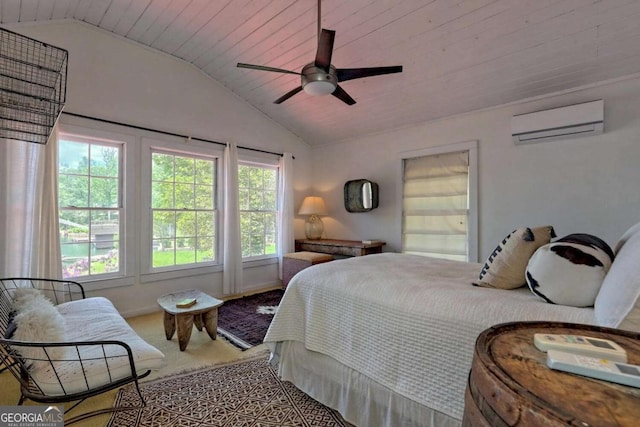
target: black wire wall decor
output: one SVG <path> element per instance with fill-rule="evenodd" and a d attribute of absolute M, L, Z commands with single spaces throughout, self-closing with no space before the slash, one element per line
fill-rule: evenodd
<path fill-rule="evenodd" d="M 17 140 L 41 144 L 46 144 L 66 101 L 66 87 L 68 60 L 68 51 L 4 29 L 0 27 L 0 139 Z"/>

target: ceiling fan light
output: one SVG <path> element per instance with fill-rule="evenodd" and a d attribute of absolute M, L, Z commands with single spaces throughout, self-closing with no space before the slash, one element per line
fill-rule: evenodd
<path fill-rule="evenodd" d="M 311 81 L 304 85 L 303 90 L 310 95 L 315 96 L 327 95 L 333 93 L 336 87 L 336 85 L 331 81 Z"/>

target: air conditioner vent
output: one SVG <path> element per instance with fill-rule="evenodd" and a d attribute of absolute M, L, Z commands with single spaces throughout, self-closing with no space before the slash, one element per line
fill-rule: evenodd
<path fill-rule="evenodd" d="M 512 133 L 514 143 L 521 144 L 540 142 L 564 138 L 571 138 L 581 136 L 598 134 L 604 132 L 604 106 L 603 99 L 589 102 L 513 116 L 511 123 Z"/>

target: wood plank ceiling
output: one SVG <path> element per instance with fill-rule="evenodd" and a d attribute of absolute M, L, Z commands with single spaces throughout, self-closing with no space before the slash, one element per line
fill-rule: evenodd
<path fill-rule="evenodd" d="M 333 64 L 340 68 L 404 65 L 404 73 L 349 81 L 341 85 L 358 103 L 350 107 L 332 96 L 314 97 L 302 92 L 280 105 L 273 104 L 274 100 L 300 84 L 299 76 L 235 68 L 238 61 L 298 71 L 315 57 L 317 24 L 317 0 L 1 0 L 0 5 L 0 24 L 70 19 L 82 21 L 175 56 L 195 65 L 268 116 L 312 144 L 322 144 L 583 86 L 640 72 L 640 0 L 323 0 L 322 5 L 322 27 L 336 30 Z"/>

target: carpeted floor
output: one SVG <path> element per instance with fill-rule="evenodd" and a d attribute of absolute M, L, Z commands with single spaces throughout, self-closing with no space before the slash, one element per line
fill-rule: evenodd
<path fill-rule="evenodd" d="M 280 381 L 265 356 L 259 356 L 251 359 L 144 383 L 140 388 L 148 404 L 140 410 L 125 411 L 114 414 L 107 427 L 133 426 L 148 427 L 172 426 L 197 427 L 229 426 L 258 427 L 277 426 L 326 427 L 346 425 L 339 414 L 315 401 L 289 383 Z M 126 406 L 135 405 L 140 401 L 134 386 L 125 386 L 118 394 L 115 404 Z"/>
<path fill-rule="evenodd" d="M 280 289 L 247 296 L 240 298 L 226 301 L 218 310 L 218 334 L 222 336 L 228 340 L 233 344 L 244 350 L 255 346 L 261 344 L 284 292 Z"/>

